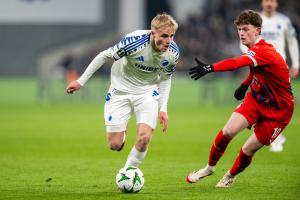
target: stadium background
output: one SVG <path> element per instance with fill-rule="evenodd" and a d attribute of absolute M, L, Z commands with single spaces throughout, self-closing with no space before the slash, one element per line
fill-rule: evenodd
<path fill-rule="evenodd" d="M 213 185 L 231 165 L 240 147 L 250 132 L 246 131 L 236 138 L 221 161 L 216 175 L 200 184 L 188 186 L 183 180 L 188 172 L 205 164 L 210 146 L 216 133 L 223 125 L 238 102 L 233 99 L 233 93 L 248 70 L 211 74 L 197 82 L 188 79 L 187 69 L 194 65 L 193 60 L 196 55 L 208 63 L 239 54 L 238 38 L 232 21 L 239 12 L 246 8 L 260 10 L 260 0 L 186 0 L 85 0 L 0 0 L 0 170 L 0 199 L 119 199 L 123 198 L 141 199 L 297 199 L 300 195 L 300 173 L 298 129 L 300 124 L 299 104 L 300 78 L 292 80 L 296 101 L 295 113 L 291 123 L 285 132 L 288 138 L 284 152 L 277 154 L 271 154 L 266 147 L 256 155 L 253 165 L 240 176 L 235 187 L 229 190 L 216 190 Z M 161 133 L 160 126 L 156 130 L 148 156 L 141 167 L 145 174 L 146 184 L 141 194 L 127 196 L 117 193 L 114 182 L 115 173 L 122 165 L 134 141 L 134 120 L 130 123 L 128 141 L 124 150 L 117 154 L 107 149 L 102 116 L 104 99 L 109 85 L 110 62 L 102 67 L 80 92 L 72 96 L 65 94 L 66 80 L 73 77 L 71 72 L 81 73 L 98 52 L 113 45 L 126 33 L 136 29 L 147 29 L 153 16 L 162 11 L 171 13 L 179 21 L 179 29 L 174 38 L 181 51 L 181 57 L 174 76 L 169 106 L 170 127 L 167 136 Z M 280 1 L 279 10 L 290 17 L 299 37 L 300 29 L 300 7 L 295 0 Z"/>

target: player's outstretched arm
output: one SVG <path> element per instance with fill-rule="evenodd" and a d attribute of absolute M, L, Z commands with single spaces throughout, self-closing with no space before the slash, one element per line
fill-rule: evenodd
<path fill-rule="evenodd" d="M 73 81 L 69 83 L 66 89 L 66 92 L 69 94 L 74 94 L 72 93 L 80 89 L 81 87 L 81 86 L 77 81 Z"/>
<path fill-rule="evenodd" d="M 213 72 L 214 70 L 214 69 L 213 65 L 207 64 L 204 63 L 199 60 L 197 59 L 199 58 L 195 58 L 195 60 L 197 64 L 198 65 L 194 67 L 189 69 L 189 73 L 192 79 L 197 80 L 208 73 Z"/>
<path fill-rule="evenodd" d="M 189 75 L 190 73 L 191 78 L 197 80 L 208 73 L 213 72 L 230 71 L 253 64 L 253 60 L 247 56 L 241 56 L 239 57 L 226 59 L 213 64 L 206 64 L 200 61 L 196 58 L 195 59 L 197 66 L 194 67 L 189 70 Z"/>

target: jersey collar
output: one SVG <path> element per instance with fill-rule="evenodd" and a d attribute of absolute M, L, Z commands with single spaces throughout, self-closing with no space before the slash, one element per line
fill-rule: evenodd
<path fill-rule="evenodd" d="M 255 42 L 254 45 L 258 43 L 262 40 L 262 37 L 260 35 Z"/>

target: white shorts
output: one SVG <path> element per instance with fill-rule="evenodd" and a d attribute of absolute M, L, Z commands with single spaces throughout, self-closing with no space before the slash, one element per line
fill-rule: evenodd
<path fill-rule="evenodd" d="M 155 129 L 157 123 L 158 109 L 158 104 L 159 94 L 158 89 L 150 90 L 152 91 L 142 94 L 131 94 L 119 91 L 113 88 L 110 88 L 106 97 L 106 101 L 104 109 L 104 116 L 106 128 L 107 132 L 121 132 L 126 130 L 127 128 L 128 121 L 135 112 L 136 118 L 136 124 L 143 123 L 148 124 L 151 128 Z"/>

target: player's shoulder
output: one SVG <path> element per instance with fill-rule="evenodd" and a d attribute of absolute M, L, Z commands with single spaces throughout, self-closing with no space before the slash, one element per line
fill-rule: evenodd
<path fill-rule="evenodd" d="M 255 54 L 265 52 L 267 50 L 271 50 L 275 48 L 272 46 L 273 45 L 267 42 L 263 39 L 259 39 L 261 40 L 255 44 L 251 47 L 249 49 L 247 53 L 247 54 L 251 54 L 249 55 L 254 56 Z"/>
<path fill-rule="evenodd" d="M 177 45 L 175 41 L 172 41 L 172 42 L 169 47 L 167 52 L 168 52 L 169 55 L 174 58 L 175 61 L 177 61 L 179 57 L 180 53 L 179 47 Z"/>
<path fill-rule="evenodd" d="M 123 38 L 122 39 L 119 44 L 119 48 L 120 48 L 124 51 L 126 55 L 129 55 L 142 49 L 146 47 L 149 42 L 150 44 L 150 37 L 151 31 L 149 30 L 137 30 L 130 33 L 129 33 Z"/>
<path fill-rule="evenodd" d="M 171 50 L 175 51 L 179 53 L 179 49 L 178 46 L 175 41 L 171 41 L 173 42 L 170 44 L 170 50 Z"/>
<path fill-rule="evenodd" d="M 280 12 L 276 12 L 275 16 L 281 19 L 285 20 L 289 20 L 289 17 L 284 14 Z"/>
<path fill-rule="evenodd" d="M 269 20 L 274 23 L 288 23 L 290 22 L 290 18 L 284 14 L 280 12 L 276 12 L 275 15 L 274 15 L 270 18 L 266 16 L 261 12 L 260 14 L 263 20 L 263 21 L 268 20 Z"/>
<path fill-rule="evenodd" d="M 138 30 L 131 32 L 127 34 L 122 38 L 121 42 L 123 46 L 127 46 L 133 44 L 133 43 L 140 44 L 140 42 L 144 43 L 150 41 L 150 35 L 151 31 L 149 30 Z"/>
<path fill-rule="evenodd" d="M 282 13 L 278 12 L 276 12 L 275 17 L 278 21 L 282 21 L 282 22 L 287 24 L 291 22 L 289 21 L 291 21 L 289 17 Z"/>
<path fill-rule="evenodd" d="M 143 37 L 147 35 L 150 35 L 151 31 L 152 30 L 136 30 L 134 31 L 133 31 L 129 33 L 127 33 L 125 37 L 135 37 L 133 36 L 139 37 Z"/>
<path fill-rule="evenodd" d="M 140 50 L 145 48 L 150 41 L 150 38 L 151 30 L 137 30 L 127 34 L 122 38 L 120 42 L 115 45 L 111 48 L 112 52 L 114 55 L 114 59 L 117 60 L 125 56 L 128 56 L 135 52 L 140 51 Z"/>
<path fill-rule="evenodd" d="M 272 44 L 271 44 L 267 42 L 263 39 L 262 39 L 254 45 L 248 50 L 247 54 L 253 57 L 258 57 L 263 58 L 263 57 L 267 59 L 271 59 L 276 57 L 278 53 Z"/>

